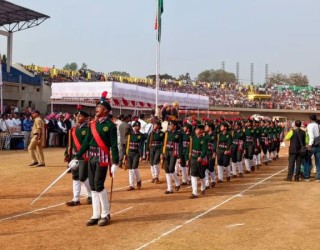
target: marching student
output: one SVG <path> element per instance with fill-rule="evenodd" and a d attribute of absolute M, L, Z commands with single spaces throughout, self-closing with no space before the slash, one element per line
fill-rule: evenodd
<path fill-rule="evenodd" d="M 255 147 L 255 132 L 253 126 L 253 121 L 250 119 L 248 119 L 246 123 L 245 132 L 244 152 L 245 165 L 246 169 L 245 173 L 249 173 L 253 170 L 252 166 L 253 166 L 252 160 L 253 160 L 254 151 Z"/>
<path fill-rule="evenodd" d="M 242 123 L 239 121 L 235 123 L 234 128 L 233 135 L 233 139 L 231 149 L 231 156 L 233 177 L 238 177 L 237 172 L 239 173 L 239 177 L 242 178 L 243 177 L 243 173 L 242 160 L 244 148 L 244 142 L 245 136 L 244 132 L 242 128 Z"/>
<path fill-rule="evenodd" d="M 223 174 L 225 168 L 227 176 L 227 181 L 230 181 L 231 177 L 230 163 L 231 153 L 232 135 L 228 132 L 229 126 L 229 124 L 225 122 L 222 122 L 220 128 L 221 133 L 218 136 L 217 143 L 217 147 L 216 151 L 217 155 L 218 173 L 218 183 L 223 183 Z"/>
<path fill-rule="evenodd" d="M 80 110 L 75 114 L 77 125 L 69 130 L 68 139 L 68 146 L 65 153 L 65 157 L 66 161 L 70 161 L 77 153 L 80 149 L 83 142 L 89 131 L 89 127 L 87 121 L 89 116 L 87 112 Z M 79 157 L 79 168 L 71 170 L 72 174 L 73 184 L 73 199 L 65 203 L 68 206 L 75 206 L 80 205 L 81 182 L 83 184 L 86 190 L 87 194 L 87 204 L 92 204 L 92 200 L 91 193 L 88 176 L 88 157 L 87 153 Z"/>
<path fill-rule="evenodd" d="M 216 149 L 217 137 L 214 132 L 215 128 L 214 124 L 211 122 L 207 122 L 205 126 L 205 131 L 208 142 L 208 149 L 207 153 L 208 163 L 208 168 L 207 168 L 205 173 L 206 175 L 205 180 L 206 178 L 206 186 L 207 190 L 210 186 L 211 188 L 215 187 L 216 183 L 215 161 L 216 157 Z M 210 180 L 210 176 L 211 178 L 211 183 Z"/>
<path fill-rule="evenodd" d="M 192 138 L 190 142 L 189 148 L 187 152 L 189 157 L 188 163 L 190 166 L 192 193 L 190 199 L 198 198 L 197 181 L 198 176 L 201 182 L 201 192 L 204 196 L 206 188 L 205 177 L 205 172 L 208 164 L 207 159 L 208 143 L 207 137 L 204 136 L 204 125 L 198 124 L 195 130 L 195 134 Z"/>
<path fill-rule="evenodd" d="M 266 166 L 268 165 L 269 157 L 268 151 L 269 139 L 268 137 L 269 129 L 266 124 L 266 122 L 265 120 L 261 120 L 261 147 L 263 154 L 263 161 Z"/>
<path fill-rule="evenodd" d="M 186 162 L 187 163 L 189 156 L 187 152 L 189 147 L 190 141 L 191 136 L 192 138 L 192 125 L 186 122 L 185 122 L 183 126 L 183 129 L 182 134 L 180 138 L 181 142 L 180 143 L 181 147 L 180 148 L 180 157 L 179 161 L 181 168 L 182 177 L 182 181 L 181 185 L 183 185 L 184 186 L 188 184 L 188 173 L 187 168 L 189 167 L 190 169 L 190 166 L 187 166 Z"/>
<path fill-rule="evenodd" d="M 134 177 L 136 178 L 137 184 L 137 188 L 140 189 L 141 187 L 141 180 L 139 171 L 138 167 L 140 162 L 142 161 L 144 144 L 145 138 L 144 134 L 140 132 L 140 128 L 141 124 L 139 121 L 135 121 L 132 125 L 133 131 L 128 135 L 126 149 L 125 159 L 126 159 L 129 171 L 129 188 L 126 190 L 130 191 L 134 190 Z"/>
<path fill-rule="evenodd" d="M 255 139 L 255 145 L 253 159 L 253 165 L 251 168 L 252 171 L 254 171 L 256 167 L 258 170 L 261 165 L 261 129 L 259 120 L 254 120 L 254 126 L 255 136 L 254 141 Z"/>
<path fill-rule="evenodd" d="M 280 120 L 276 120 L 274 121 L 275 123 L 276 141 L 275 145 L 275 149 L 274 151 L 276 159 L 279 159 L 280 145 L 283 140 L 284 135 L 283 132 L 283 128 L 280 126 L 279 121 Z"/>
<path fill-rule="evenodd" d="M 149 137 L 148 137 L 146 149 L 147 149 L 147 158 L 150 157 L 150 165 L 151 169 L 152 181 L 150 182 L 158 184 L 160 181 L 159 182 L 160 166 L 160 158 L 162 151 L 163 146 L 164 136 L 165 133 L 161 131 L 162 127 L 161 126 L 161 121 L 159 120 L 154 123 L 153 127 L 153 131 L 151 132 Z"/>
<path fill-rule="evenodd" d="M 171 178 L 173 178 L 175 182 L 175 191 L 179 191 L 180 189 L 180 181 L 175 171 L 175 167 L 176 161 L 180 158 L 179 154 L 179 150 L 180 134 L 177 129 L 177 121 L 174 120 L 169 122 L 169 129 L 170 131 L 165 132 L 165 137 L 161 156 L 165 170 L 167 183 L 167 189 L 164 194 L 172 194 L 173 192 Z"/>
<path fill-rule="evenodd" d="M 107 174 L 108 167 L 111 167 L 110 172 L 113 178 L 118 167 L 119 161 L 119 157 L 117 141 L 117 130 L 116 126 L 108 117 L 108 115 L 111 110 L 111 105 L 106 100 L 107 92 L 103 92 L 100 100 L 96 106 L 96 119 L 90 123 L 89 130 L 87 135 L 80 149 L 76 155 L 76 159 L 78 159 L 88 150 L 89 157 L 88 166 L 89 169 L 88 174 L 90 187 L 92 191 L 92 202 L 93 214 L 91 218 L 87 221 L 86 225 L 91 226 L 95 225 L 104 226 L 108 225 L 110 220 L 110 205 L 107 196 L 107 192 L 104 186 Z"/>

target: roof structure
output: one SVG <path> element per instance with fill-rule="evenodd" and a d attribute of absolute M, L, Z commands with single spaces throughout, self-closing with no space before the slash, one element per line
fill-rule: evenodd
<path fill-rule="evenodd" d="M 0 0 L 0 29 L 3 28 L 8 32 L 14 32 L 34 27 L 39 25 L 43 22 L 50 17 L 46 15 L 32 10 L 12 3 L 4 0 Z"/>

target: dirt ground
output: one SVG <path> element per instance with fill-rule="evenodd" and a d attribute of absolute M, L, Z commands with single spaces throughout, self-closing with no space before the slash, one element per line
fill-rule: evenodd
<path fill-rule="evenodd" d="M 247 174 L 243 179 L 237 178 L 228 183 L 219 184 L 198 199 L 190 200 L 191 187 L 183 187 L 180 191 L 170 195 L 165 195 L 166 185 L 164 181 L 164 171 L 161 172 L 161 184 L 150 183 L 150 168 L 145 164 L 141 165 L 142 189 L 128 192 L 128 171 L 119 169 L 115 177 L 111 213 L 111 224 L 105 227 L 88 227 L 84 224 L 91 216 L 92 210 L 90 205 L 83 205 L 75 207 L 68 207 L 63 204 L 72 198 L 72 177 L 69 173 L 33 205 L 29 205 L 42 191 L 66 169 L 66 165 L 63 161 L 63 149 L 45 149 L 46 167 L 41 168 L 29 167 L 30 157 L 26 151 L 0 151 L 0 169 L 1 173 L 0 190 L 0 249 L 315 249 L 320 248 L 319 237 L 320 233 L 319 192 L 320 182 L 283 182 L 287 172 L 287 148 L 282 148 L 280 159 L 267 166 L 263 166 L 252 174 Z M 107 178 L 106 185 L 110 191 L 110 178 Z"/>

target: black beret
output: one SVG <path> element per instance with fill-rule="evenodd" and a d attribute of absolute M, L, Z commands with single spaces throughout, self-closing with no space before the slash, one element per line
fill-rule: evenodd
<path fill-rule="evenodd" d="M 75 116 L 80 115 L 84 116 L 85 117 L 89 117 L 89 114 L 86 112 L 82 110 L 80 110 L 76 112 L 75 115 Z"/>
<path fill-rule="evenodd" d="M 197 128 L 200 129 L 204 129 L 204 125 L 202 124 L 197 124 Z"/>

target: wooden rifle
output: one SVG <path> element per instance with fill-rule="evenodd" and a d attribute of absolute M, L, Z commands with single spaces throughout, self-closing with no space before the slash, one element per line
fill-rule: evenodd
<path fill-rule="evenodd" d="M 128 159 L 129 149 L 131 136 L 129 133 L 127 137 L 126 152 L 126 156 L 125 154 L 123 162 L 124 164 L 124 170 L 127 170 L 128 168 Z"/>
<path fill-rule="evenodd" d="M 165 136 L 163 145 L 162 154 L 163 156 L 160 162 L 160 165 L 163 170 L 164 159 L 164 157 L 166 150 L 166 146 L 168 138 L 168 132 L 165 132 Z"/>
<path fill-rule="evenodd" d="M 65 161 L 69 163 L 71 161 L 72 155 L 72 129 L 70 129 L 68 133 L 68 141 L 67 154 L 65 160 Z"/>
<path fill-rule="evenodd" d="M 191 135 L 190 139 L 189 148 L 189 153 L 188 158 L 189 156 L 188 172 L 188 176 L 190 176 L 191 170 L 191 162 L 192 154 L 193 142 L 193 138 Z"/>

